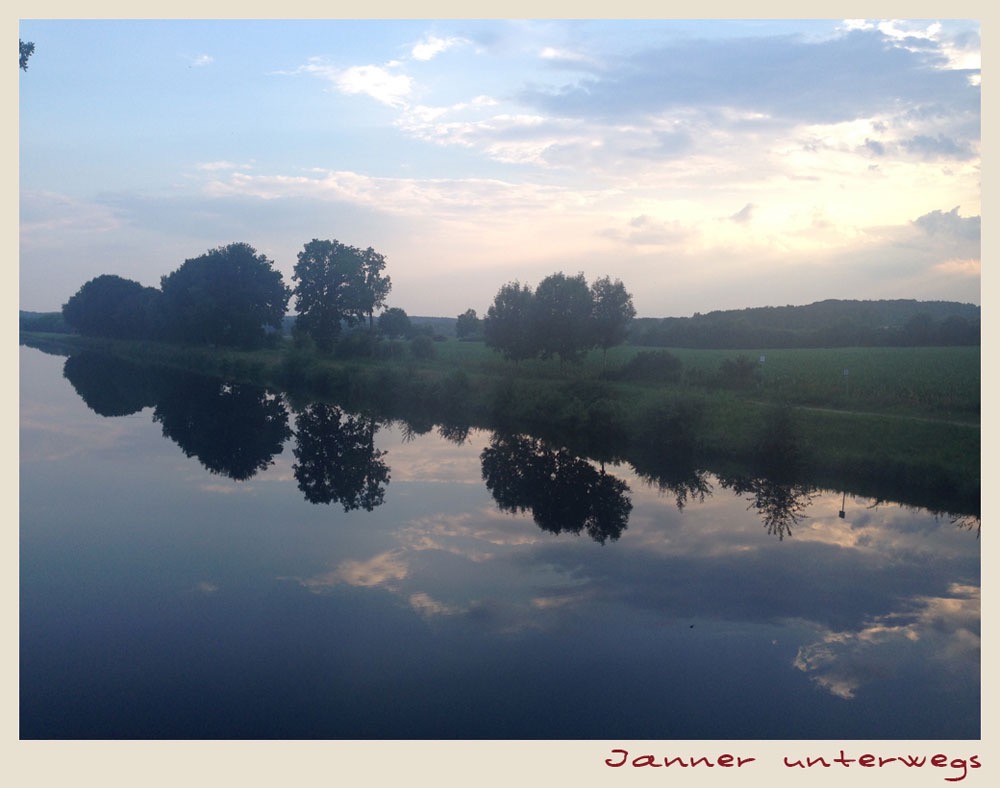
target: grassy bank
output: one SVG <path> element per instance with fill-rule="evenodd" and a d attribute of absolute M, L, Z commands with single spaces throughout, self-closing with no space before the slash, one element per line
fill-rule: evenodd
<path fill-rule="evenodd" d="M 59 353 L 90 349 L 141 362 L 209 373 L 285 390 L 294 405 L 321 398 L 383 418 L 403 419 L 417 433 L 439 426 L 502 429 L 547 438 L 595 460 L 626 460 L 656 476 L 668 476 L 690 466 L 742 474 L 778 460 L 793 474 L 819 485 L 951 511 L 978 511 L 980 481 L 979 348 L 893 348 L 743 352 L 677 350 L 667 353 L 628 346 L 590 355 L 582 364 L 562 364 L 557 360 L 508 363 L 480 343 L 451 340 L 433 343 L 433 353 L 416 355 L 408 342 L 380 343 L 375 357 L 349 358 L 325 357 L 286 345 L 256 352 L 25 334 L 21 341 Z"/>

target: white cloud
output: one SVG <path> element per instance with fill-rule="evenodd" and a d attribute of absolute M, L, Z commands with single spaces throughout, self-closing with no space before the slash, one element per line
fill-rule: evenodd
<path fill-rule="evenodd" d="M 443 38 L 431 35 L 412 47 L 411 54 L 414 59 L 421 61 L 428 61 L 445 51 L 453 47 L 464 43 L 464 39 L 455 37 Z"/>
<path fill-rule="evenodd" d="M 391 73 L 387 70 L 378 66 L 368 65 L 351 67 L 336 74 L 335 83 L 340 91 L 350 94 L 365 94 L 384 104 L 395 107 L 405 106 L 407 97 L 412 91 L 412 79 L 405 75 Z"/>
<path fill-rule="evenodd" d="M 203 67 L 211 64 L 214 62 L 214 58 L 207 54 L 202 54 L 192 58 L 190 65 L 194 67 Z"/>
<path fill-rule="evenodd" d="M 303 73 L 312 75 L 331 83 L 337 91 L 351 95 L 367 95 L 382 103 L 392 107 L 405 107 L 407 98 L 413 90 L 413 81 L 409 76 L 393 72 L 400 64 L 396 61 L 384 64 L 386 66 L 366 65 L 339 68 L 322 58 L 314 57 L 291 73 Z"/>

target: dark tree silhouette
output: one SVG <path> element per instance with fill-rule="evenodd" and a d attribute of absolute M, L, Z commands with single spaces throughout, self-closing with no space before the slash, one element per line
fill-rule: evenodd
<path fill-rule="evenodd" d="M 382 504 L 390 475 L 388 466 L 382 459 L 386 452 L 375 448 L 374 441 L 377 426 L 374 420 L 348 415 L 336 406 L 323 403 L 314 403 L 297 412 L 293 471 L 299 487 L 307 500 L 313 503 L 326 503 L 339 502 L 345 511 L 360 509 L 370 511 Z"/>
<path fill-rule="evenodd" d="M 296 333 L 311 337 L 321 351 L 329 351 L 339 337 L 342 324 L 355 325 L 368 316 L 369 328 L 373 328 L 373 312 L 383 304 L 391 288 L 391 280 L 382 274 L 386 258 L 369 247 L 363 250 L 334 240 L 321 240 L 313 239 L 299 252 L 292 279 L 296 282 L 294 290 L 298 315 L 295 325 Z"/>
<path fill-rule="evenodd" d="M 155 337 L 158 332 L 161 294 L 157 289 L 143 286 L 139 283 L 116 275 L 104 274 L 88 281 L 62 307 L 63 318 L 67 324 L 84 335 L 134 339 Z"/>
<path fill-rule="evenodd" d="M 561 272 L 545 277 L 535 290 L 533 304 L 532 324 L 540 354 L 544 359 L 558 355 L 561 360 L 577 361 L 593 345 L 594 337 L 592 320 L 593 304 L 591 292 L 582 273 L 570 278 Z"/>
<path fill-rule="evenodd" d="M 784 483 L 766 477 L 734 476 L 719 479 L 723 488 L 730 489 L 738 495 L 747 496 L 750 500 L 748 507 L 758 511 L 769 534 L 778 536 L 781 541 L 785 535 L 791 535 L 793 528 L 800 520 L 818 493 L 812 486 L 798 484 Z"/>
<path fill-rule="evenodd" d="M 90 409 L 103 417 L 120 417 L 134 414 L 147 407 L 155 406 L 161 382 L 161 374 L 149 368 L 97 353 L 85 352 L 68 357 L 64 363 L 63 374 Z"/>
<path fill-rule="evenodd" d="M 481 331 L 481 322 L 475 310 L 470 308 L 463 313 L 458 315 L 455 327 L 455 334 L 458 339 L 469 339 L 479 335 Z"/>
<path fill-rule="evenodd" d="M 534 357 L 538 351 L 536 339 L 531 323 L 534 294 L 529 286 L 516 281 L 502 286 L 488 310 L 483 326 L 486 345 L 500 352 L 505 358 L 516 361 Z"/>
<path fill-rule="evenodd" d="M 199 257 L 186 260 L 179 268 L 160 280 L 169 334 L 180 341 L 245 347 L 261 346 L 267 329 L 280 330 L 290 295 L 279 271 L 273 268 L 273 262 L 246 243 L 233 243 L 207 252 Z"/>
<path fill-rule="evenodd" d="M 404 338 L 410 335 L 413 331 L 413 327 L 409 317 L 405 311 L 398 307 L 392 307 L 385 310 L 378 318 L 378 327 L 381 334 L 390 339 L 397 338 Z"/>
<path fill-rule="evenodd" d="M 635 316 L 636 312 L 631 297 L 620 280 L 612 280 L 606 276 L 595 281 L 590 288 L 592 303 L 592 318 L 591 327 L 593 344 L 602 349 L 605 361 L 608 349 L 623 343 L 627 337 L 629 323 Z"/>
<path fill-rule="evenodd" d="M 26 71 L 28 68 L 28 61 L 35 49 L 35 44 L 32 42 L 26 42 L 20 39 L 19 40 L 19 67 L 22 71 Z"/>
<path fill-rule="evenodd" d="M 494 433 L 489 446 L 481 454 L 483 479 L 500 509 L 509 512 L 531 512 L 538 527 L 556 534 L 564 532 L 579 533 L 584 532 L 601 544 L 618 539 L 625 530 L 632 507 L 626 483 L 563 449 L 551 449 L 538 439 L 522 436 Z"/>
<path fill-rule="evenodd" d="M 211 472 L 241 481 L 248 479 L 270 466 L 282 451 L 284 442 L 292 434 L 288 424 L 288 412 L 282 398 L 259 387 L 188 374 L 175 373 L 170 377 L 161 394 L 153 415 L 154 421 L 161 424 L 163 435 L 177 443 L 187 456 L 196 458 Z"/>
<path fill-rule="evenodd" d="M 788 407 L 777 407 L 766 414 L 754 448 L 754 473 L 719 478 L 723 487 L 750 498 L 749 508 L 755 508 L 760 514 L 769 534 L 776 535 L 781 539 L 792 533 L 792 529 L 800 520 L 817 494 L 816 488 L 798 481 L 801 474 L 801 455 L 791 411 Z"/>

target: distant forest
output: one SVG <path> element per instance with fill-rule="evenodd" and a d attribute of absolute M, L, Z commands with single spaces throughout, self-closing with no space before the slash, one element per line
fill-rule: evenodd
<path fill-rule="evenodd" d="M 688 318 L 636 318 L 630 324 L 628 344 L 642 346 L 717 349 L 798 348 L 878 346 L 967 346 L 980 344 L 980 306 L 944 301 L 892 300 L 826 300 L 803 306 L 762 307 L 698 313 Z"/>
<path fill-rule="evenodd" d="M 762 307 L 697 313 L 693 317 L 636 318 L 631 321 L 627 343 L 638 346 L 734 349 L 876 346 L 967 346 L 981 344 L 980 306 L 955 302 L 904 300 L 827 300 L 803 306 Z M 73 331 L 63 320 L 61 313 L 44 313 L 20 311 L 21 330 L 64 333 Z M 456 317 L 411 317 L 414 326 L 427 325 L 439 336 L 455 336 Z M 283 329 L 289 334 L 295 316 L 285 318 Z"/>

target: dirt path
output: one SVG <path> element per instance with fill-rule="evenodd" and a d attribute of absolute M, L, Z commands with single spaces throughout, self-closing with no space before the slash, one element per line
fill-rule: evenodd
<path fill-rule="evenodd" d="M 943 424 L 980 430 L 980 424 L 963 421 L 889 413 L 839 409 L 814 406 L 796 405 L 792 407 L 796 410 L 837 414 L 867 416 L 904 420 L 928 423 Z"/>

